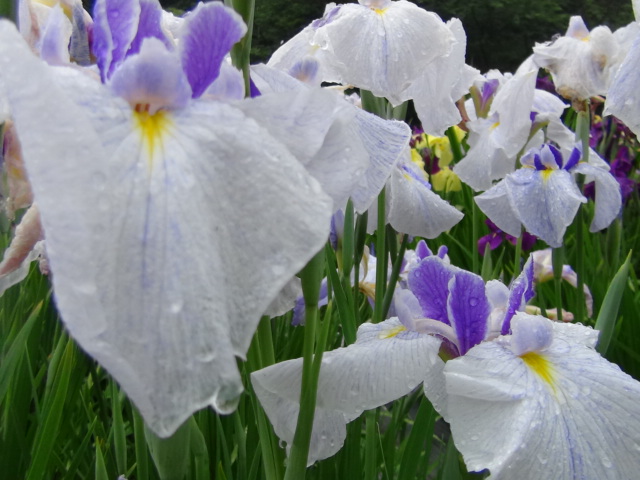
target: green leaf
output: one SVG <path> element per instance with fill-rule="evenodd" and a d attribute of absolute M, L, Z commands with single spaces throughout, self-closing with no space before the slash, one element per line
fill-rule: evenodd
<path fill-rule="evenodd" d="M 6 394 L 9 387 L 10 381 L 13 375 L 17 370 L 18 364 L 24 352 L 32 329 L 40 313 L 43 303 L 39 302 L 31 313 L 9 348 L 6 355 L 2 359 L 0 366 L 0 405 Z"/>
<path fill-rule="evenodd" d="M 188 422 L 185 422 L 173 435 L 168 438 L 161 438 L 157 436 L 145 426 L 145 435 L 150 452 L 161 480 L 183 480 L 186 474 L 189 463 L 191 429 Z"/>
<path fill-rule="evenodd" d="M 398 480 L 411 480 L 415 479 L 418 471 L 419 463 L 421 459 L 428 462 L 434 431 L 436 416 L 436 412 L 426 397 L 423 397 L 418 410 L 415 420 L 408 437 L 402 457 Z"/>
<path fill-rule="evenodd" d="M 48 477 L 48 466 L 52 452 L 57 440 L 70 378 L 73 369 L 74 345 L 72 341 L 65 336 L 61 336 L 59 346 L 67 343 L 61 358 L 59 369 L 55 369 L 52 361 L 49 368 L 49 376 L 55 378 L 50 389 L 46 395 L 33 450 L 33 459 L 28 475 L 28 480 L 37 480 Z"/>
<path fill-rule="evenodd" d="M 605 355 L 610 344 L 615 326 L 622 295 L 624 291 L 629 273 L 631 257 L 631 250 L 627 258 L 614 277 L 606 294 L 596 322 L 595 329 L 600 331 L 599 341 L 596 349 L 601 355 Z"/>

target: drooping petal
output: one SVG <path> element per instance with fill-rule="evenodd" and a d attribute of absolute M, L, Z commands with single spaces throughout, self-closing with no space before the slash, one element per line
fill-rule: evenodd
<path fill-rule="evenodd" d="M 437 136 L 442 136 L 448 127 L 458 124 L 461 120 L 460 113 L 455 103 L 467 92 L 476 78 L 480 75 L 478 71 L 465 64 L 466 45 L 467 39 L 461 21 L 455 18 L 447 22 L 447 26 L 454 36 L 455 42 L 449 55 L 436 58 L 430 68 L 425 68 L 423 74 L 408 88 L 408 95 L 412 98 L 423 128 L 426 133 Z"/>
<path fill-rule="evenodd" d="M 572 171 L 592 176 L 595 181 L 595 214 L 590 227 L 590 232 L 596 232 L 608 227 L 611 223 L 619 214 L 622 204 L 622 199 L 620 185 L 615 178 L 610 172 L 586 163 L 579 163 Z"/>
<path fill-rule="evenodd" d="M 522 224 L 509 201 L 509 198 L 505 179 L 504 179 L 485 192 L 475 197 L 474 199 L 481 211 L 498 227 L 503 231 L 515 237 L 519 237 L 522 233 Z"/>
<path fill-rule="evenodd" d="M 614 115 L 623 121 L 636 135 L 640 134 L 640 100 L 638 97 L 638 86 L 640 83 L 640 34 L 635 40 L 630 50 L 616 74 L 611 86 L 607 94 L 604 113 L 606 115 Z"/>
<path fill-rule="evenodd" d="M 193 102 L 188 110 L 137 112 L 98 82 L 73 69 L 50 69 L 32 54 L 10 22 L 0 22 L 0 76 L 7 93 L 46 235 L 56 304 L 68 330 L 78 343 L 114 376 L 139 409 L 150 428 L 160 435 L 170 435 L 193 411 L 212 404 L 220 412 L 231 412 L 243 387 L 235 359 L 244 355 L 262 313 L 288 280 L 322 247 L 328 234 L 332 203 L 291 155 L 254 122 L 229 105 L 211 102 Z M 238 131 L 257 141 L 247 143 Z"/>
<path fill-rule="evenodd" d="M 220 2 L 212 2 L 208 3 L 200 3 L 186 18 L 181 28 L 179 48 L 183 68 L 192 87 L 192 96 L 197 99 L 219 75 L 220 66 L 224 58 L 230 51 L 232 46 L 236 43 L 245 35 L 247 28 L 242 19 L 237 13 Z"/>
<path fill-rule="evenodd" d="M 313 43 L 329 51 L 324 53 L 335 77 L 322 79 L 356 86 L 370 91 L 376 96 L 388 98 L 394 106 L 408 99 L 405 90 L 435 58 L 449 54 L 454 36 L 437 15 L 420 8 L 411 2 L 391 2 L 388 8 L 376 9 L 354 4 L 341 5 L 334 18 L 316 30 Z"/>
<path fill-rule="evenodd" d="M 517 356 L 512 349 L 511 337 L 501 337 L 497 341 L 480 344 L 463 356 L 448 362 L 444 369 L 447 393 L 446 420 L 450 423 L 454 440 L 470 471 L 490 470 L 492 478 L 513 478 L 513 471 L 522 480 L 549 478 L 549 472 L 553 472 L 553 478 L 563 480 L 582 478 L 615 479 L 635 477 L 640 466 L 640 407 L 637 401 L 640 395 L 640 384 L 594 351 L 584 339 L 593 339 L 592 329 L 578 325 L 560 324 L 544 319 L 538 319 L 552 326 L 553 338 L 549 347 Z M 520 313 L 514 320 L 514 328 L 520 329 L 519 322 L 528 323 L 531 317 Z M 540 336 L 540 346 L 548 342 Z"/>
<path fill-rule="evenodd" d="M 409 331 L 395 318 L 376 324 L 365 323 L 359 327 L 356 344 L 324 353 L 318 383 L 318 394 L 308 464 L 335 454 L 341 447 L 346 434 L 346 424 L 356 418 L 365 410 L 378 407 L 407 394 L 422 382 L 425 373 L 439 360 L 437 356 L 440 340 L 428 335 Z M 302 369 L 302 358 L 280 363 L 255 372 L 251 376 L 254 389 L 279 438 L 290 446 L 294 435 L 298 412 Z"/>
<path fill-rule="evenodd" d="M 410 162 L 405 162 L 393 169 L 389 183 L 387 218 L 390 225 L 399 232 L 429 238 L 434 238 L 451 228 L 461 220 L 464 215 L 434 192 L 432 192 L 423 172 L 414 167 Z"/>
<path fill-rule="evenodd" d="M 528 232 L 540 238 L 553 247 L 561 246 L 566 229 L 572 222 L 581 203 L 585 203 L 586 199 L 580 193 L 570 173 L 564 170 L 550 170 L 541 172 L 528 168 L 523 168 L 508 176 L 505 180 L 510 202 L 516 214 Z"/>

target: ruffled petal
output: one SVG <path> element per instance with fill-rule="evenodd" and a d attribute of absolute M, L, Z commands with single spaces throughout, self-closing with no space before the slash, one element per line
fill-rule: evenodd
<path fill-rule="evenodd" d="M 504 232 L 515 237 L 519 237 L 522 233 L 522 224 L 509 200 L 506 181 L 502 180 L 485 192 L 479 195 L 474 198 L 476 203 L 482 212 L 499 228 Z"/>
<path fill-rule="evenodd" d="M 376 324 L 365 323 L 359 327 L 356 344 L 324 353 L 318 383 L 318 394 L 308 464 L 335 454 L 341 448 L 346 432 L 346 424 L 359 416 L 363 411 L 383 405 L 409 393 L 423 381 L 424 373 L 437 363 L 440 340 L 428 335 L 409 331 L 395 318 Z M 302 358 L 280 363 L 253 373 L 251 377 L 254 389 L 279 438 L 290 446 L 293 439 L 299 408 L 299 400 L 302 370 Z"/>
<path fill-rule="evenodd" d="M 581 203 L 586 203 L 586 199 L 581 195 L 570 173 L 564 170 L 550 170 L 541 173 L 529 168 L 523 168 L 510 175 L 505 179 L 510 202 L 520 220 L 528 232 L 542 239 L 554 248 L 561 246 L 566 229 L 572 222 Z"/>
<path fill-rule="evenodd" d="M 609 172 L 600 168 L 584 163 L 579 163 L 572 171 L 592 176 L 595 181 L 595 214 L 590 227 L 590 232 L 596 232 L 608 227 L 619 214 L 622 206 L 622 198 L 620 185 L 613 175 Z"/>
<path fill-rule="evenodd" d="M 193 102 L 188 109 L 140 115 L 98 82 L 72 69 L 51 69 L 33 56 L 12 25 L 0 22 L 0 76 L 5 85 L 45 231 L 57 307 L 72 337 L 116 379 L 141 412 L 150 428 L 162 436 L 170 435 L 193 411 L 212 404 L 219 412 L 231 412 L 243 387 L 235 359 L 245 354 L 260 317 L 285 284 L 325 243 L 329 229 L 331 202 L 288 151 L 236 108 L 214 102 Z M 257 141 L 247 143 L 238 131 Z"/>
<path fill-rule="evenodd" d="M 394 168 L 389 182 L 387 221 L 398 232 L 429 238 L 434 238 L 451 228 L 461 220 L 464 215 L 458 210 L 432 191 L 426 179 L 420 177 L 425 174 L 419 171 L 414 173 L 411 163 L 406 163 L 398 168 Z"/>
<path fill-rule="evenodd" d="M 332 20 L 316 30 L 313 43 L 328 50 L 327 56 L 331 56 L 326 62 L 331 64 L 332 73 L 336 74 L 336 78 L 324 78 L 324 80 L 354 85 L 370 91 L 376 96 L 388 98 L 392 104 L 397 105 L 408 99 L 405 90 L 423 71 L 425 67 L 437 57 L 450 53 L 453 35 L 443 22 L 436 14 L 428 12 L 409 2 L 392 2 L 387 9 L 374 9 L 360 5 L 347 4 L 343 5 Z"/>
<path fill-rule="evenodd" d="M 614 479 L 635 478 L 640 464 L 638 453 L 640 445 L 640 384 L 586 345 L 582 337 L 591 337 L 592 329 L 576 325 L 565 325 L 541 319 L 553 328 L 553 338 L 549 347 L 518 356 L 510 348 L 510 337 L 501 337 L 498 341 L 482 343 L 463 356 L 447 362 L 444 371 L 447 393 L 447 416 L 455 442 L 470 471 L 490 470 L 492 478 L 512 478 L 516 471 L 518 478 L 525 480 L 549 478 L 549 472 L 553 472 L 553 478 L 563 480 L 582 478 Z M 531 317 L 521 313 L 513 322 L 528 322 Z"/>

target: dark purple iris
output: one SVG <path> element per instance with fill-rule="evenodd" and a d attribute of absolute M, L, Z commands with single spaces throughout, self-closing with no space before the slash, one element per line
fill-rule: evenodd
<path fill-rule="evenodd" d="M 495 225 L 490 219 L 486 219 L 485 222 L 490 229 L 490 233 L 478 239 L 478 251 L 483 256 L 488 243 L 490 250 L 494 250 L 506 240 L 507 241 L 514 245 L 517 243 L 518 238 L 504 232 Z M 533 247 L 537 240 L 537 237 L 526 232 L 523 232 L 522 245 L 523 252 L 529 250 Z"/>

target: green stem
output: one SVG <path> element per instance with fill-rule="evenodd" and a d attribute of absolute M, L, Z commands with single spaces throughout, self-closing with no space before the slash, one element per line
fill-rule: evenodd
<path fill-rule="evenodd" d="M 385 292 L 387 265 L 386 238 L 385 217 L 385 188 L 383 188 L 378 198 L 378 213 L 376 239 L 376 277 L 375 302 L 372 323 L 380 323 L 383 319 L 383 303 Z"/>
<path fill-rule="evenodd" d="M 300 408 L 297 421 L 297 425 L 292 444 L 289 461 L 285 475 L 285 480 L 300 480 L 304 478 L 306 469 L 314 416 L 315 412 L 318 375 L 314 375 L 314 346 L 316 342 L 316 332 L 318 317 L 318 304 L 320 285 L 324 272 L 325 250 L 321 249 L 300 273 L 305 304 L 305 325 L 303 353 L 302 382 L 300 400 Z M 325 345 L 318 345 L 319 350 Z"/>
<path fill-rule="evenodd" d="M 243 39 L 232 48 L 231 55 L 233 63 L 238 69 L 242 70 L 245 83 L 245 96 L 250 97 L 250 55 L 253 30 L 253 26 L 255 6 L 255 0 L 225 0 L 225 4 L 233 7 L 235 11 L 241 15 L 247 27 L 247 32 Z"/>
<path fill-rule="evenodd" d="M 383 301 L 382 316 L 385 317 L 388 313 L 395 289 L 404 258 L 404 254 L 408 243 L 408 235 L 403 235 L 402 243 L 394 261 L 391 274 L 389 279 L 389 283 L 386 290 Z"/>

